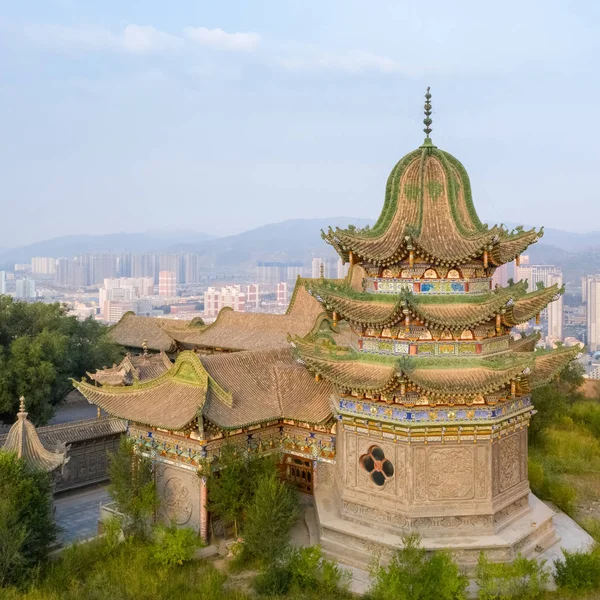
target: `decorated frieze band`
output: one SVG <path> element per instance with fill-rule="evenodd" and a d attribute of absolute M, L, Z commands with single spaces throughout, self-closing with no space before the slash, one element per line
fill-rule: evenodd
<path fill-rule="evenodd" d="M 428 280 L 451 280 L 456 281 L 461 280 L 470 281 L 480 279 L 484 279 L 488 280 L 490 273 L 483 267 L 482 263 L 473 263 L 465 264 L 455 268 L 450 268 L 440 265 L 434 265 L 427 263 L 416 263 L 412 266 L 408 263 L 404 263 L 384 268 L 375 265 L 363 264 L 366 273 L 369 278 L 377 279 Z"/>
<path fill-rule="evenodd" d="M 335 434 L 307 430 L 292 426 L 278 425 L 212 441 L 178 438 L 169 434 L 134 426 L 130 427 L 129 432 L 138 450 L 158 461 L 171 461 L 183 465 L 198 466 L 203 459 L 212 456 L 218 456 L 221 447 L 225 444 L 232 444 L 239 447 L 241 452 L 252 454 L 266 454 L 274 452 L 283 452 L 305 458 L 326 462 L 335 462 Z"/>
<path fill-rule="evenodd" d="M 528 395 L 520 398 L 494 406 L 485 405 L 467 408 L 444 407 L 440 408 L 434 407 L 406 409 L 405 407 L 390 405 L 347 397 L 340 397 L 336 407 L 339 414 L 354 417 L 359 417 L 411 425 L 416 424 L 450 422 L 457 423 L 480 422 L 487 422 L 492 423 L 523 412 L 530 412 L 532 408 L 531 399 Z"/>
<path fill-rule="evenodd" d="M 470 356 L 485 355 L 503 351 L 509 349 L 509 336 L 503 336 L 498 338 L 490 338 L 486 340 L 475 341 L 471 340 L 451 341 L 447 340 L 439 341 L 416 341 L 411 342 L 386 338 L 370 337 L 359 337 L 358 342 L 358 349 L 366 353 L 385 355 L 437 356 Z"/>
<path fill-rule="evenodd" d="M 376 421 L 347 416 L 341 416 L 341 426 L 344 431 L 367 436 L 372 439 L 377 439 L 408 443 L 475 443 L 502 439 L 516 432 L 528 427 L 532 415 L 536 411 L 528 410 L 496 422 L 478 423 L 471 422 L 457 423 L 416 423 L 412 425 L 405 423 L 401 425 L 388 422 L 382 420 Z"/>
<path fill-rule="evenodd" d="M 390 278 L 368 277 L 364 279 L 364 291 L 375 293 L 391 294 L 395 294 L 407 291 L 417 294 L 434 295 L 459 294 L 470 294 L 474 295 L 487 293 L 492 289 L 491 278 L 481 278 L 470 280 L 458 279 L 454 280 L 450 279 L 438 279 L 424 280 L 409 278 Z"/>

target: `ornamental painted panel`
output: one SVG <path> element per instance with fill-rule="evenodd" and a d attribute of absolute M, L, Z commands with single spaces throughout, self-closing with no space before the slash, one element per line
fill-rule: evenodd
<path fill-rule="evenodd" d="M 457 269 L 452 269 L 448 271 L 447 278 L 449 279 L 460 279 L 460 274 Z"/>
<path fill-rule="evenodd" d="M 500 440 L 498 445 L 499 459 L 499 490 L 502 492 L 519 483 L 521 479 L 521 449 L 520 432 Z"/>
<path fill-rule="evenodd" d="M 427 457 L 425 448 L 413 448 L 414 466 L 414 498 L 415 502 L 423 501 L 427 499 Z"/>
<path fill-rule="evenodd" d="M 427 495 L 429 500 L 462 500 L 474 497 L 474 449 L 469 447 L 448 447 L 446 448 L 429 448 L 427 455 Z"/>
<path fill-rule="evenodd" d="M 357 440 L 355 435 L 349 434 L 346 439 L 346 483 L 348 486 L 355 487 L 357 482 L 356 478 L 357 474 Z"/>

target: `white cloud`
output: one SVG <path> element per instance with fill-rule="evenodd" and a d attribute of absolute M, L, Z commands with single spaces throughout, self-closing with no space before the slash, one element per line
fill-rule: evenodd
<path fill-rule="evenodd" d="M 352 74 L 371 72 L 377 72 L 389 74 L 394 73 L 403 73 L 407 74 L 412 70 L 388 57 L 362 52 L 353 52 L 342 55 L 330 54 L 315 54 L 301 58 L 284 58 L 278 59 L 278 63 L 286 69 L 297 71 L 317 71 L 321 70 L 336 71 Z"/>
<path fill-rule="evenodd" d="M 255 50 L 260 43 L 261 37 L 259 34 L 253 32 L 239 33 L 228 33 L 219 28 L 214 29 L 210 29 L 203 27 L 185 27 L 183 31 L 184 36 L 189 40 L 200 45 L 216 49 L 224 50 L 250 52 Z"/>
<path fill-rule="evenodd" d="M 158 30 L 151 26 L 140 26 L 131 24 L 126 27 L 120 37 L 123 47 L 128 51 L 139 53 L 150 52 L 158 52 L 166 50 L 176 49 L 183 44 L 183 40 L 179 37 L 174 36 Z"/>
<path fill-rule="evenodd" d="M 151 26 L 141 26 L 133 24 L 126 26 L 122 32 L 116 33 L 104 28 L 74 27 L 47 24 L 27 26 L 24 31 L 26 37 L 33 42 L 44 46 L 62 49 L 77 49 L 107 51 L 121 51 L 141 54 L 166 51 L 180 47 L 184 43 L 183 39 L 158 30 Z"/>

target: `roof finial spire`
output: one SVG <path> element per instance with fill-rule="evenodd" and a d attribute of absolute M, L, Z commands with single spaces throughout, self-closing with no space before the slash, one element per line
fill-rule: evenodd
<path fill-rule="evenodd" d="M 431 127 L 432 121 L 431 116 L 431 112 L 432 106 L 430 101 L 431 99 L 430 87 L 428 86 L 426 91 L 424 108 L 425 118 L 423 121 L 426 127 L 425 127 L 424 131 L 426 134 L 426 140 L 430 140 L 430 134 L 432 130 Z"/>
<path fill-rule="evenodd" d="M 25 408 L 25 400 L 24 396 L 21 396 L 19 400 L 20 400 L 19 411 L 18 415 L 25 415 L 27 414 Z"/>

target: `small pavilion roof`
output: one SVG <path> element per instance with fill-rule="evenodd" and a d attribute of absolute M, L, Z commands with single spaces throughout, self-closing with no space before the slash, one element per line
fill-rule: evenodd
<path fill-rule="evenodd" d="M 175 431 L 183 430 L 201 415 L 222 429 L 233 429 L 271 420 L 290 419 L 312 423 L 321 423 L 332 417 L 329 403 L 330 385 L 317 386 L 310 374 L 295 362 L 290 347 L 274 349 L 199 356 L 190 351 L 182 351 L 170 369 L 158 378 L 129 386 L 96 386 L 83 382 L 73 383 L 90 402 L 99 406 L 110 415 L 154 427 Z"/>
<path fill-rule="evenodd" d="M 144 381 L 158 377 L 169 369 L 172 364 L 165 352 L 161 350 L 159 353 L 151 354 L 145 352 L 141 355 L 135 355 L 127 354 L 119 365 L 114 365 L 110 368 L 99 370 L 94 373 L 87 373 L 88 377 L 97 383 L 115 386 L 122 385 L 129 385 L 135 381 Z"/>
<path fill-rule="evenodd" d="M 46 449 L 40 440 L 35 427 L 27 418 L 28 414 L 25 410 L 25 400 L 21 396 L 20 403 L 20 408 L 17 414 L 17 421 L 13 424 L 8 433 L 5 441 L 2 447 L 3 451 L 15 452 L 19 458 L 23 458 L 30 466 L 47 472 L 51 472 L 65 464 L 69 460 L 66 455 L 68 449 L 63 445 L 54 452 Z"/>

